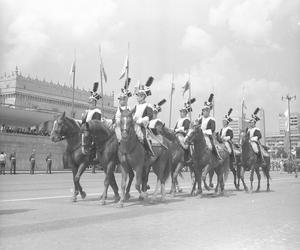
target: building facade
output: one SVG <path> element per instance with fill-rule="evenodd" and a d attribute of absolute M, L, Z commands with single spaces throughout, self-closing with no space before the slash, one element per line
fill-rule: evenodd
<path fill-rule="evenodd" d="M 72 108 L 73 89 L 67 86 L 45 81 L 45 80 L 34 79 L 30 77 L 26 77 L 19 73 L 17 67 L 16 70 L 9 75 L 0 76 L 0 102 L 1 106 L 19 109 L 24 109 L 41 113 L 50 113 L 57 114 L 65 111 L 68 116 L 71 116 Z M 74 111 L 76 119 L 81 119 L 82 114 L 88 107 L 88 99 L 90 95 L 90 92 L 82 89 L 76 88 L 74 94 Z M 104 117 L 112 118 L 116 111 L 116 107 L 114 107 L 114 95 L 109 95 L 111 96 L 106 95 L 99 101 L 97 105 L 102 111 Z M 101 101 L 103 101 L 103 109 L 102 105 Z"/>
<path fill-rule="evenodd" d="M 293 112 L 291 113 L 290 114 L 290 130 L 291 134 L 300 134 L 300 113 L 298 112 Z M 281 113 L 279 115 L 279 133 L 282 135 L 284 135 L 287 129 L 288 125 L 288 119 L 285 114 Z"/>

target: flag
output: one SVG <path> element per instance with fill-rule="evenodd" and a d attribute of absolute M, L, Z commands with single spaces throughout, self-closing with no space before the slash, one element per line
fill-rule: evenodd
<path fill-rule="evenodd" d="M 182 88 L 183 88 L 183 95 L 184 97 L 185 92 L 190 89 L 190 83 L 188 80 Z"/>
<path fill-rule="evenodd" d="M 242 102 L 242 107 L 243 109 L 247 109 L 244 98 Z"/>
<path fill-rule="evenodd" d="M 172 96 L 175 90 L 175 85 L 176 84 L 172 83 L 171 88 L 171 94 Z"/>
<path fill-rule="evenodd" d="M 107 83 L 107 74 L 106 74 L 102 60 L 102 59 L 101 57 L 100 71 L 103 76 L 106 83 Z"/>
<path fill-rule="evenodd" d="M 74 60 L 71 67 L 70 71 L 70 75 L 71 75 L 75 72 L 76 68 L 76 61 Z"/>
<path fill-rule="evenodd" d="M 284 144 L 284 151 L 289 154 L 290 150 L 290 141 L 289 132 L 287 131 L 285 131 Z"/>
<path fill-rule="evenodd" d="M 121 75 L 119 79 L 122 79 L 126 74 L 128 70 L 129 64 L 128 55 L 125 60 L 124 65 L 122 69 Z"/>

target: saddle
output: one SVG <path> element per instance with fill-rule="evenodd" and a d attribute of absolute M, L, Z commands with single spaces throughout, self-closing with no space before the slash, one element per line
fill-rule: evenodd
<path fill-rule="evenodd" d="M 163 136 L 159 134 L 155 135 L 151 130 L 148 130 L 148 133 L 146 133 L 147 137 L 147 140 L 151 142 L 151 146 L 154 147 L 159 147 L 161 146 L 167 149 L 169 148 L 164 144 L 164 140 Z"/>

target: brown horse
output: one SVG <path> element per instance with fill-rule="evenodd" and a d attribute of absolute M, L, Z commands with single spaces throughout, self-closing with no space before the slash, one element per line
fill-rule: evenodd
<path fill-rule="evenodd" d="M 120 197 L 118 191 L 118 187 L 115 178 L 114 173 L 116 164 L 118 164 L 118 142 L 114 130 L 110 129 L 106 124 L 99 120 L 92 120 L 82 124 L 81 128 L 82 140 L 82 150 L 86 155 L 90 151 L 92 142 L 96 143 L 96 150 L 97 158 L 101 166 L 103 166 L 105 174 L 104 185 L 104 189 L 100 203 L 105 206 L 107 195 L 108 188 L 110 184 L 115 194 L 115 202 L 119 201 Z M 133 170 L 129 174 L 129 182 L 128 186 L 126 190 L 126 194 L 129 198 L 129 193 L 132 180 L 134 176 Z"/>
<path fill-rule="evenodd" d="M 153 150 L 157 157 L 149 157 L 145 150 L 143 145 L 140 142 L 136 134 L 135 129 L 135 124 L 132 113 L 128 110 L 121 110 L 120 129 L 121 127 L 121 139 L 118 152 L 118 156 L 121 164 L 122 180 L 121 186 L 122 188 L 121 199 L 119 204 L 122 208 L 125 200 L 125 190 L 128 172 L 133 168 L 136 172 L 136 182 L 135 186 L 140 195 L 139 199 L 143 199 L 147 197 L 147 183 L 150 166 L 152 166 L 153 170 L 157 176 L 157 182 L 156 189 L 154 193 L 154 197 L 155 199 L 158 192 L 159 185 L 160 187 L 161 185 L 162 199 L 166 198 L 165 197 L 165 193 L 164 186 L 170 172 L 171 166 L 171 157 L 170 150 L 160 147 L 153 147 Z M 165 138 L 163 143 L 169 144 Z"/>
<path fill-rule="evenodd" d="M 192 192 L 195 190 L 196 183 L 198 183 L 198 189 L 197 193 L 201 194 L 202 192 L 201 180 L 205 181 L 205 178 L 208 172 L 212 169 L 214 169 L 217 176 L 218 181 L 215 190 L 217 194 L 220 185 L 221 190 L 221 194 L 224 192 L 225 180 L 228 174 L 229 168 L 229 154 L 227 150 L 224 145 L 219 145 L 223 148 L 220 151 L 221 160 L 218 160 L 215 154 L 207 147 L 203 132 L 199 125 L 193 125 L 184 140 L 188 143 L 192 143 L 193 141 L 194 146 L 194 150 L 192 155 L 194 164 L 195 174 L 195 178 L 196 180 L 194 184 Z"/>
<path fill-rule="evenodd" d="M 80 184 L 80 178 L 87 166 L 89 161 L 89 156 L 82 153 L 81 148 L 80 125 L 78 122 L 71 118 L 65 116 L 65 111 L 63 114 L 57 117 L 57 118 L 54 122 L 52 130 L 50 135 L 50 139 L 54 142 L 62 141 L 66 139 L 67 145 L 64 162 L 70 167 L 72 168 L 74 188 L 73 201 L 76 202 L 77 200 L 77 196 L 79 192 L 83 200 L 86 196 L 86 194 L 83 190 Z"/>
<path fill-rule="evenodd" d="M 179 190 L 180 190 L 177 179 L 178 175 L 181 175 L 181 172 L 186 163 L 185 162 L 184 157 L 185 153 L 184 150 L 180 144 L 180 143 L 173 130 L 166 127 L 165 128 L 165 124 L 160 121 L 157 121 L 155 127 L 156 130 L 158 134 L 160 134 L 168 139 L 171 143 L 171 147 L 170 147 L 172 154 L 172 170 L 171 174 L 172 178 L 171 189 L 170 193 L 174 196 L 176 191 L 176 187 L 177 185 Z M 194 164 L 188 164 L 192 172 L 194 172 L 193 165 Z"/>
<path fill-rule="evenodd" d="M 251 186 L 250 188 L 252 192 L 253 188 L 253 180 L 254 170 L 256 174 L 258 179 L 258 183 L 256 191 L 258 192 L 260 189 L 260 185 L 261 177 L 259 169 L 261 167 L 264 174 L 267 179 L 267 191 L 270 191 L 270 186 L 269 182 L 270 176 L 269 170 L 270 172 L 270 157 L 264 157 L 264 163 L 262 163 L 258 156 L 254 151 L 251 145 L 249 135 L 247 132 L 246 134 L 242 135 L 241 139 L 242 151 L 242 161 L 243 169 L 250 169 L 250 179 Z M 245 191 L 248 191 L 246 184 L 244 184 Z M 241 174 L 242 177 L 244 174 L 244 170 Z"/>

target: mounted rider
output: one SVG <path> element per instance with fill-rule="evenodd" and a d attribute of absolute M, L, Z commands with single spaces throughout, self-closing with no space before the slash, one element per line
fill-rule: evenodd
<path fill-rule="evenodd" d="M 88 110 L 84 111 L 86 112 L 82 114 L 82 123 L 84 123 L 88 122 L 92 120 L 101 120 L 102 118 L 102 114 L 100 109 L 96 107 L 97 103 L 97 102 L 101 97 L 97 92 L 99 84 L 98 82 L 94 82 L 92 91 L 90 91 L 91 95 L 88 100 L 89 106 Z M 96 152 L 96 146 L 94 142 L 92 142 L 90 152 L 90 160 L 95 161 L 99 160 Z"/>
<path fill-rule="evenodd" d="M 258 107 L 257 107 L 254 112 L 251 116 L 251 118 L 249 122 L 249 126 L 246 130 L 246 132 L 249 137 L 250 143 L 254 152 L 257 154 L 258 158 L 259 159 L 260 159 L 263 164 L 264 162 L 264 150 L 263 150 L 261 145 L 260 140 L 262 137 L 262 135 L 260 129 L 256 127 L 256 122 L 260 120 L 260 119 L 257 115 L 260 110 Z"/>
<path fill-rule="evenodd" d="M 119 144 L 120 142 L 122 137 L 121 134 L 120 122 L 121 116 L 121 111 L 128 110 L 130 111 L 131 110 L 129 106 L 128 105 L 128 100 L 132 95 L 132 94 L 129 90 L 129 85 L 131 81 L 131 78 L 127 78 L 125 83 L 124 88 L 121 89 L 121 92 L 118 98 L 119 102 L 119 106 L 118 107 L 114 118 L 115 122 L 115 131 Z"/>
<path fill-rule="evenodd" d="M 151 91 L 149 87 L 150 87 L 153 82 L 154 78 L 150 76 L 145 85 L 140 85 L 135 89 L 135 93 L 137 97 L 137 102 L 138 102 L 133 109 L 133 117 L 135 121 L 135 130 L 136 134 L 139 139 L 144 145 L 145 149 L 149 152 L 150 156 L 155 156 L 154 151 L 153 153 L 152 147 L 147 135 L 149 134 L 147 127 L 149 123 L 153 118 L 153 110 L 152 106 L 148 103 L 146 101 L 146 97 L 151 95 Z"/>
<path fill-rule="evenodd" d="M 102 98 L 97 92 L 99 84 L 98 82 L 94 82 L 92 91 L 90 91 L 91 95 L 89 98 L 88 102 L 89 106 L 88 110 L 84 111 L 86 112 L 82 114 L 82 121 L 84 122 L 88 122 L 91 120 L 101 120 L 102 114 L 100 109 L 96 107 L 97 103 L 97 101 L 101 98 Z"/>
<path fill-rule="evenodd" d="M 180 112 L 180 117 L 177 121 L 174 130 L 176 135 L 179 141 L 185 152 L 185 161 L 187 161 L 190 154 L 189 149 L 189 145 L 185 143 L 185 140 L 184 140 L 190 127 L 191 122 L 189 117 L 188 116 L 189 113 L 193 111 L 192 110 L 191 104 L 195 102 L 196 100 L 197 99 L 193 98 L 191 100 L 186 103 L 184 103 L 184 107 L 179 110 Z"/>
<path fill-rule="evenodd" d="M 224 116 L 223 121 L 223 127 L 220 131 L 220 136 L 226 147 L 233 161 L 235 161 L 235 151 L 234 153 L 232 138 L 233 140 L 233 130 L 229 125 L 229 124 L 232 120 L 232 118 L 230 116 L 232 112 L 232 108 L 230 108 L 227 114 Z"/>
<path fill-rule="evenodd" d="M 216 155 L 217 159 L 221 160 L 221 158 L 215 144 L 213 136 L 214 136 L 216 127 L 216 122 L 214 117 L 210 116 L 210 113 L 213 107 L 213 103 L 212 103 L 214 95 L 215 94 L 210 94 L 208 101 L 205 101 L 202 110 L 202 115 L 198 118 L 198 123 L 201 127 L 202 131 L 203 131 L 207 146 L 211 149 L 214 154 Z"/>
<path fill-rule="evenodd" d="M 159 120 L 162 124 L 163 123 L 161 119 L 157 117 L 159 112 L 161 112 L 161 106 L 166 103 L 166 99 L 162 99 L 161 101 L 156 104 L 154 104 L 153 109 L 153 119 L 150 121 L 148 126 L 151 130 L 154 135 L 157 135 L 156 126 L 156 124 Z"/>

